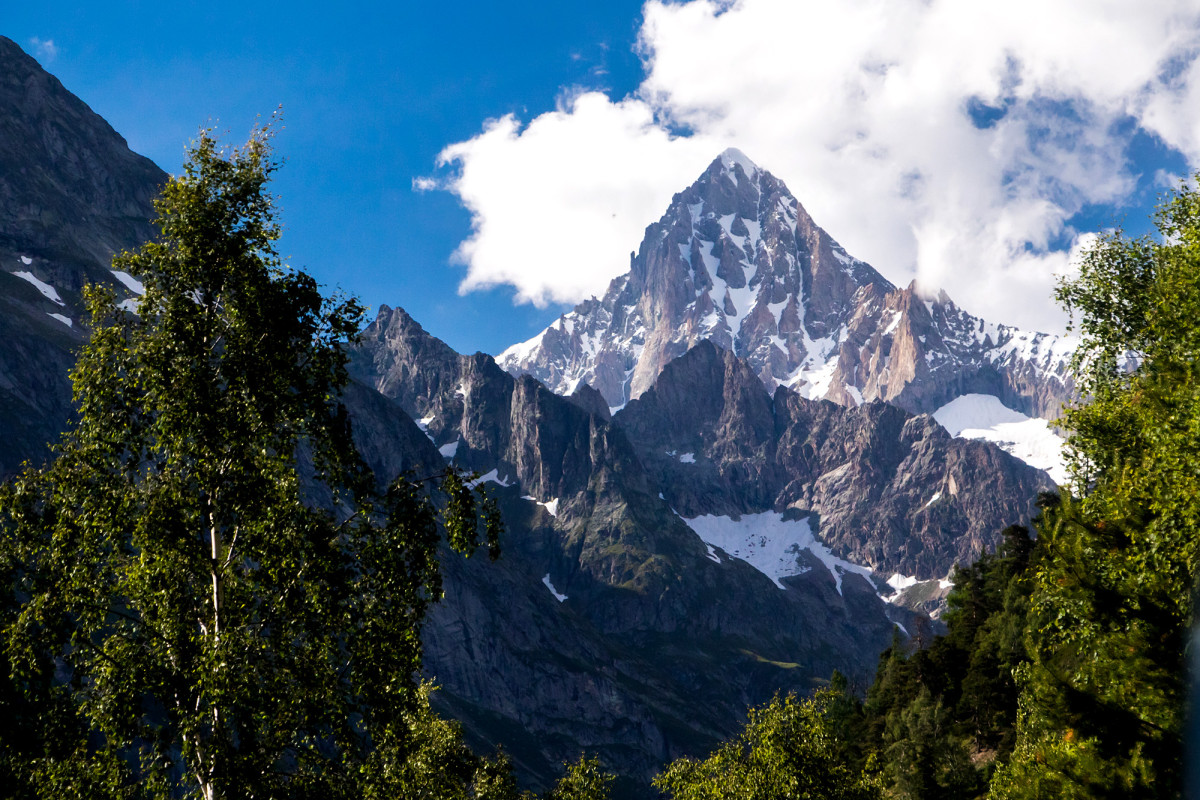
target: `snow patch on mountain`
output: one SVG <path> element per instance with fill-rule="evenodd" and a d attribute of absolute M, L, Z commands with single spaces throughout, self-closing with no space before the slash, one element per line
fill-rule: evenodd
<path fill-rule="evenodd" d="M 783 514 L 776 512 L 764 512 L 757 514 L 745 514 L 736 520 L 728 516 L 706 515 L 684 520 L 706 545 L 720 549 L 732 556 L 745 561 L 768 577 L 781 589 L 787 588 L 780 582 L 781 578 L 802 574 L 809 569 L 798 561 L 803 551 L 807 551 L 821 561 L 833 576 L 840 595 L 843 574 L 854 573 L 870 578 L 871 570 L 836 557 L 815 536 L 807 518 L 799 520 L 784 520 Z"/>
<path fill-rule="evenodd" d="M 537 334 L 533 337 L 525 341 L 514 344 L 509 347 L 497 356 L 498 361 L 502 360 L 523 361 L 531 357 L 537 350 L 541 344 L 548 330 L 548 329 Z"/>
<path fill-rule="evenodd" d="M 543 583 L 560 604 L 568 599 L 567 595 L 559 593 L 554 587 L 551 582 L 550 575 L 548 572 L 542 579 Z"/>
<path fill-rule="evenodd" d="M 1053 431 L 1046 420 L 1031 417 L 1006 407 L 994 395 L 968 394 L 957 398 L 936 410 L 932 415 L 952 436 L 990 441 L 1021 460 L 1048 473 L 1058 485 L 1067 483 L 1068 477 L 1063 451 L 1066 442 Z"/>
<path fill-rule="evenodd" d="M 34 286 L 45 297 L 60 306 L 67 305 L 61 299 L 54 287 L 38 279 L 31 273 L 26 271 L 12 273 L 14 276 L 26 281 Z"/>
<path fill-rule="evenodd" d="M 547 512 L 553 517 L 557 517 L 558 513 L 558 507 L 560 502 L 560 498 L 554 498 L 548 501 L 539 501 L 533 496 L 526 495 L 521 498 L 530 501 L 546 509 Z"/>
<path fill-rule="evenodd" d="M 145 294 L 144 285 L 138 280 L 131 275 L 123 271 L 112 269 L 111 272 L 117 280 L 133 293 L 139 295 Z"/>
<path fill-rule="evenodd" d="M 513 483 L 499 476 L 498 469 L 493 469 L 478 478 L 467 483 L 470 488 L 475 488 L 484 483 L 494 483 L 502 487 L 508 487 L 513 485 Z"/>
<path fill-rule="evenodd" d="M 720 159 L 724 167 L 732 172 L 734 165 L 741 166 L 744 172 L 749 176 L 753 177 L 758 172 L 758 167 L 740 150 L 734 147 L 730 147 L 721 153 Z"/>
<path fill-rule="evenodd" d="M 906 576 L 899 573 L 895 573 L 887 580 L 887 584 L 893 588 L 898 593 L 918 583 L 919 579 L 914 576 Z"/>

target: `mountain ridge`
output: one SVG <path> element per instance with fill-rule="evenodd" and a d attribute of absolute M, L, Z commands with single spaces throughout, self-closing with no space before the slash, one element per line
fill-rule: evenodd
<path fill-rule="evenodd" d="M 110 270 L 113 254 L 137 246 L 154 237 L 152 200 L 167 177 L 152 161 L 130 151 L 122 137 L 11 40 L 0 35 L 0 342 L 0 440 L 10 445 L 0 448 L 0 474 L 11 474 L 26 460 L 37 462 L 49 457 L 49 443 L 56 440 L 73 408 L 68 374 L 85 336 L 78 324 L 83 312 L 81 290 L 86 283 L 109 285 L 121 298 L 130 294 L 123 281 Z"/>
<path fill-rule="evenodd" d="M 1055 489 L 1052 480 L 994 445 L 950 436 L 935 420 L 880 401 L 849 408 L 824 400 L 809 400 L 782 386 L 769 395 L 747 363 L 709 341 L 703 341 L 665 367 L 653 386 L 615 415 L 614 422 L 624 429 L 669 502 L 686 519 L 712 514 L 731 516 L 776 512 L 812 518 L 812 532 L 832 554 L 883 576 L 897 575 L 927 580 L 949 577 L 954 564 L 968 564 L 997 542 L 998 532 L 1015 518 L 1028 518 L 1035 513 L 1034 499 L 1041 492 Z"/>
<path fill-rule="evenodd" d="M 645 391 L 665 365 L 704 338 L 749 361 L 768 390 L 782 384 L 811 399 L 829 399 L 847 406 L 879 398 L 915 413 L 930 413 L 959 395 L 975 392 L 995 395 L 1009 407 L 1035 417 L 1054 418 L 1074 388 L 1066 371 L 1074 340 L 985 322 L 957 307 L 943 291 L 931 297 L 914 283 L 899 289 L 868 264 L 853 257 L 813 220 L 783 183 L 733 148 L 719 155 L 690 187 L 676 194 L 661 218 L 649 226 L 626 274 L 614 279 L 603 296 L 582 302 L 532 339 L 510 346 L 495 358 L 511 374 L 529 373 L 560 394 L 569 394 L 585 382 L 600 392 L 614 411 Z"/>
<path fill-rule="evenodd" d="M 805 691 L 834 667 L 860 679 L 874 667 L 875 653 L 887 645 L 896 621 L 914 634 L 931 631 L 928 618 L 880 599 L 880 586 L 861 572 L 836 573 L 799 551 L 790 558 L 806 560 L 775 581 L 748 561 L 712 547 L 678 514 L 618 420 L 578 399 L 560 397 L 529 376 L 510 377 L 487 354 L 460 355 L 429 334 L 401 308 L 382 307 L 354 353 L 350 371 L 358 382 L 378 389 L 417 423 L 441 458 L 481 474 L 499 500 L 510 527 L 498 565 L 451 564 L 447 586 L 449 600 L 431 611 L 426 665 L 446 690 L 447 704 L 482 743 L 496 745 L 495 725 L 543 737 L 538 753 L 522 753 L 531 765 L 574 757 L 569 748 L 581 745 L 610 759 L 619 756 L 646 780 L 668 756 L 699 752 L 733 729 L 749 703 L 763 701 L 781 687 Z M 555 652 L 527 648 L 531 639 L 556 641 Z M 580 652 L 602 653 L 597 663 L 585 669 L 578 662 Z M 518 619 L 540 619 L 546 633 L 522 629 Z M 545 685 L 537 691 L 528 683 L 530 671 Z M 703 713 L 688 701 L 707 697 Z"/>

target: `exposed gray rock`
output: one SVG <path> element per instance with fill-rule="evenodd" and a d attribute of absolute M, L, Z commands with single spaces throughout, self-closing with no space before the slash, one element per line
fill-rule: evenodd
<path fill-rule="evenodd" d="M 623 431 L 598 413 L 556 395 L 528 376 L 513 379 L 485 355 L 457 356 L 399 309 L 384 308 L 364 333 L 351 367 L 357 380 L 376 387 L 424 425 L 431 442 L 461 466 L 494 476 L 509 530 L 501 563 L 491 566 L 451 561 L 448 600 L 434 611 L 427 639 L 427 667 L 444 687 L 443 702 L 481 743 L 516 740 L 518 765 L 544 781 L 549 765 L 574 757 L 582 746 L 646 781 L 667 758 L 700 753 L 737 729 L 748 703 L 760 702 L 779 689 L 805 690 L 837 668 L 864 682 L 874 669 L 876 655 L 891 639 L 894 618 L 914 632 L 929 620 L 882 602 L 873 584 L 859 575 L 845 575 L 838 592 L 833 575 L 822 567 L 784 579 L 785 591 L 741 559 L 710 556 L 708 548 L 677 514 Z M 726 423 L 728 459 L 751 455 L 773 427 L 770 399 L 749 372 L 744 395 L 755 413 L 732 412 Z M 748 431 L 759 437 L 749 451 L 737 443 Z M 721 404 L 718 398 L 699 392 L 692 403 Z M 671 422 L 683 436 L 695 417 Z M 718 475 L 712 490 L 731 491 Z M 559 602 L 542 579 L 567 599 Z"/>
<path fill-rule="evenodd" d="M 896 572 L 925 579 L 946 577 L 955 564 L 968 564 L 998 543 L 1002 528 L 1034 516 L 1037 492 L 1055 489 L 1048 476 L 988 443 L 953 438 L 928 415 L 913 415 L 894 405 L 875 402 L 852 408 L 807 399 L 781 386 L 771 398 L 748 365 L 708 341 L 667 365 L 653 386 L 613 418 L 634 443 L 657 488 L 684 517 L 790 511 L 808 516 L 819 537 L 838 555 L 887 575 Z M 682 463 L 673 453 L 693 453 L 694 461 Z"/>
<path fill-rule="evenodd" d="M 141 243 L 153 235 L 151 202 L 167 177 L 152 161 L 130 151 L 124 139 L 11 40 L 0 36 L 0 246 L 12 253 L 32 254 L 60 266 L 61 274 L 48 267 L 55 284 L 74 291 L 82 287 L 71 267 L 106 266 L 113 253 Z"/>
<path fill-rule="evenodd" d="M 122 137 L 10 40 L 0 35 L 0 343 L 0 476 L 13 472 L 26 460 L 41 462 L 48 454 L 47 444 L 56 441 L 72 408 L 68 373 L 83 337 L 80 327 L 81 289 L 88 282 L 112 285 L 122 297 L 128 293 L 108 269 L 113 253 L 137 247 L 152 236 L 152 201 L 167 176 L 149 160 L 130 151 Z M 57 302 L 39 290 L 33 281 L 40 281 L 57 295 Z"/>
<path fill-rule="evenodd" d="M 567 398 L 572 403 L 589 413 L 595 414 L 605 420 L 611 419 L 610 410 L 602 394 L 585 383 L 581 383 L 576 388 Z"/>
<path fill-rule="evenodd" d="M 928 413 L 964 392 L 995 394 L 1009 407 L 1031 415 L 1054 419 L 1073 389 L 1066 372 L 1073 341 L 987 323 L 960 310 L 943 294 L 922 297 L 915 285 L 898 289 L 866 263 L 852 257 L 815 222 L 781 182 L 733 149 L 719 156 L 693 185 L 675 196 L 661 220 L 649 226 L 627 274 L 613 281 L 603 298 L 584 301 L 533 339 L 505 350 L 496 359 L 509 373 L 533 375 L 559 394 L 569 394 L 585 381 L 603 394 L 609 406 L 617 408 L 647 391 L 665 365 L 700 341 L 708 340 L 746 360 L 769 391 L 782 384 L 811 399 L 829 399 L 848 407 L 879 398 L 911 411 Z"/>

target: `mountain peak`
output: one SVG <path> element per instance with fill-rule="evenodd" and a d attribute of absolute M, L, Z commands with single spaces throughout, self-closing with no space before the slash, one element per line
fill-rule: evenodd
<path fill-rule="evenodd" d="M 666 364 L 704 340 L 743 359 L 770 391 L 781 384 L 810 399 L 823 398 L 851 406 L 882 399 L 913 412 L 930 412 L 967 390 L 993 394 L 1020 411 L 1052 417 L 1069 393 L 1064 359 L 1070 346 L 1055 339 L 984 322 L 959 310 L 945 294 L 915 284 L 900 290 L 868 264 L 852 256 L 813 220 L 784 184 L 734 147 L 721 153 L 692 185 L 677 194 L 659 221 L 649 226 L 627 274 L 614 280 L 603 298 L 582 303 L 534 338 L 498 354 L 497 362 L 510 373 L 529 373 L 565 396 L 584 382 L 602 394 L 613 411 L 648 390 Z"/>
<path fill-rule="evenodd" d="M 647 390 L 667 362 L 705 339 L 747 361 L 767 386 L 804 384 L 797 391 L 823 395 L 827 386 L 806 376 L 826 368 L 839 346 L 838 332 L 850 322 L 856 294 L 869 286 L 874 293 L 894 288 L 868 264 L 852 257 L 814 222 L 785 185 L 734 147 L 722 152 L 691 186 L 678 193 L 659 221 L 650 226 L 627 274 L 613 282 L 603 299 L 583 303 L 529 342 L 511 347 L 497 357 L 500 364 L 512 372 L 529 372 L 565 395 L 584 381 L 600 392 L 614 409 Z"/>
<path fill-rule="evenodd" d="M 733 173 L 735 166 L 740 166 L 747 176 L 753 177 L 756 173 L 760 172 L 760 168 L 740 150 L 735 147 L 729 147 L 720 154 L 716 160 L 720 163 L 723 171 Z"/>

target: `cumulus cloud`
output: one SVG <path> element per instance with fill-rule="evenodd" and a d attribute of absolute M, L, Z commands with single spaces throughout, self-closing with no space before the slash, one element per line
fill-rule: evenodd
<path fill-rule="evenodd" d="M 456 169 L 448 184 L 473 215 L 473 233 L 456 251 L 454 258 L 469 268 L 461 292 L 506 283 L 517 288 L 517 300 L 538 303 L 576 301 L 603 290 L 610 279 L 629 269 L 629 251 L 638 246 L 646 225 L 663 213 L 673 194 L 695 178 L 714 155 L 716 144 L 707 136 L 675 137 L 658 124 L 649 105 L 633 98 L 613 103 L 602 93 L 584 92 L 564 97 L 557 111 L 539 116 L 524 127 L 511 115 L 488 123 L 483 133 L 468 141 L 448 146 L 438 160 Z"/>
<path fill-rule="evenodd" d="M 1127 0 L 1013 0 L 1001 5 L 942 0 L 760 0 L 667 2 L 652 0 L 646 4 L 639 44 L 646 75 L 635 95 L 617 100 L 596 92 L 568 95 L 556 110 L 523 124 L 513 116 L 489 122 L 480 136 L 447 147 L 439 159 L 451 174 L 445 182 L 473 214 L 473 231 L 455 255 L 468 268 L 461 290 L 511 283 L 522 301 L 580 300 L 625 271 L 641 232 L 720 150 L 732 143 L 786 182 L 816 220 L 852 252 L 900 284 L 918 276 L 923 286 L 942 288 L 972 312 L 1034 328 L 1059 329 L 1064 321 L 1049 296 L 1056 276 L 1069 270 L 1087 233 L 1073 230 L 1070 219 L 1087 206 L 1121 205 L 1137 187 L 1138 165 L 1129 162 L 1129 142 L 1139 129 L 1184 155 L 1193 168 L 1200 163 L 1200 10 L 1194 0 L 1165 0 L 1149 5 Z"/>
<path fill-rule="evenodd" d="M 28 41 L 38 60 L 44 64 L 48 64 L 56 59 L 59 50 L 52 39 L 43 40 L 37 37 L 33 37 Z"/>

